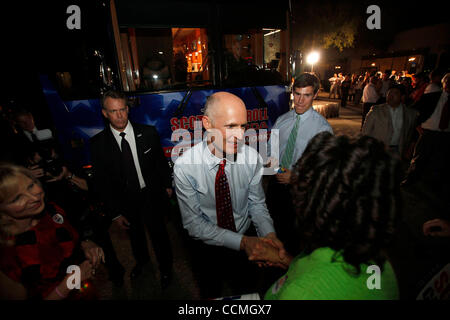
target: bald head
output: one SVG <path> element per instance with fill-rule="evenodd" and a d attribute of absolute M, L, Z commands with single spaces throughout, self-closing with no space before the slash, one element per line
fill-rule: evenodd
<path fill-rule="evenodd" d="M 245 104 L 239 97 L 227 92 L 217 92 L 209 97 L 205 106 L 205 115 L 202 119 L 203 126 L 208 131 L 210 135 L 214 135 L 214 149 L 229 154 L 234 154 L 237 152 L 240 142 L 242 141 L 247 123 L 247 114 Z"/>
<path fill-rule="evenodd" d="M 214 122 L 215 118 L 219 115 L 225 115 L 229 111 L 242 111 L 246 112 L 245 104 L 240 98 L 233 94 L 226 92 L 217 92 L 210 96 L 207 100 L 205 106 L 204 115 L 208 117 L 210 121 Z"/>

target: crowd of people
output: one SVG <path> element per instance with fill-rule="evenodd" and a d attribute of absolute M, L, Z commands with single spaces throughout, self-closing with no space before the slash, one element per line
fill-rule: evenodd
<path fill-rule="evenodd" d="M 93 299 L 95 294 L 70 284 L 77 281 L 85 288 L 101 263 L 105 263 L 114 286 L 123 286 L 125 271 L 117 258 L 108 230 L 112 223 L 128 232 L 135 264 L 129 276 L 137 280 L 151 261 L 146 236 L 147 228 L 156 256 L 163 291 L 171 284 L 173 275 L 173 250 L 164 215 L 168 210 L 170 198 L 177 198 L 183 227 L 190 238 L 189 251 L 192 258 L 192 269 L 203 300 L 224 296 L 227 287 L 234 294 L 257 292 L 267 299 L 399 299 L 398 281 L 387 252 L 396 234 L 400 219 L 402 168 L 403 154 L 412 149 L 414 127 L 421 126 L 405 185 L 425 175 L 443 190 L 448 190 L 449 171 L 444 165 L 449 162 L 450 139 L 448 99 L 450 73 L 433 83 L 433 88 L 425 88 L 421 97 L 406 95 L 405 89 L 392 78 L 371 76 L 362 79 L 367 85 L 357 84 L 361 77 L 346 76 L 340 85 L 341 98 L 371 103 L 370 94 L 386 98 L 382 105 L 378 99 L 367 110 L 361 136 L 353 139 L 335 135 L 327 120 L 312 108 L 313 100 L 319 95 L 320 81 L 314 74 L 302 73 L 293 82 L 293 109 L 280 116 L 272 128 L 271 141 L 278 138 L 279 150 L 271 150 L 269 160 L 266 164 L 256 150 L 245 144 L 244 134 L 247 123 L 246 106 L 240 98 L 228 92 L 216 92 L 206 99 L 202 123 L 205 131 L 203 140 L 182 154 L 176 161 L 172 171 L 164 155 L 157 129 L 128 120 L 129 109 L 126 94 L 110 91 L 102 96 L 102 113 L 106 122 L 105 129 L 90 139 L 92 170 L 87 173 L 79 168 L 71 168 L 64 160 L 51 130 L 36 128 L 32 114 L 26 110 L 16 110 L 10 119 L 12 143 L 0 166 L 0 296 L 4 299 Z M 450 236 L 449 221 L 436 219 L 423 224 L 424 234 L 435 236 Z M 373 291 L 368 285 L 368 266 L 379 266 L 381 287 Z M 272 171 L 267 189 L 263 188 L 263 171 L 268 168 Z M 67 272 L 74 266 L 79 268 L 79 278 L 74 280 L 75 272 Z M 439 176 L 423 172 L 432 165 Z M 408 96 L 417 102 L 413 107 L 406 107 Z"/>

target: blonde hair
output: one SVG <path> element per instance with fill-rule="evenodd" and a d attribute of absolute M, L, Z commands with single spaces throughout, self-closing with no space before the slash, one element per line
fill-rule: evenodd
<path fill-rule="evenodd" d="M 32 175 L 31 171 L 23 167 L 13 164 L 4 162 L 0 164 L 0 245 L 6 244 L 9 237 L 14 234 L 13 230 L 15 225 L 14 220 L 10 216 L 5 213 L 3 208 L 7 199 L 11 197 L 19 188 L 18 183 L 18 178 L 22 175 L 27 177 L 39 184 L 40 184 L 38 180 Z"/>

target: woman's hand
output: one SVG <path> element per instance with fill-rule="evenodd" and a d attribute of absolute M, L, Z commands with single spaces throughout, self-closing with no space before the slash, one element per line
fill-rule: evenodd
<path fill-rule="evenodd" d="M 72 174 L 67 177 L 67 178 L 69 181 L 71 183 L 75 185 L 79 188 L 85 191 L 88 191 L 88 185 L 86 180 L 82 178 L 78 177 L 73 174 Z"/>
<path fill-rule="evenodd" d="M 80 281 L 83 282 L 91 278 L 95 273 L 95 269 L 89 260 L 85 260 L 84 262 L 79 265 L 80 269 Z"/>
<path fill-rule="evenodd" d="M 291 171 L 289 170 L 284 171 L 286 172 L 276 174 L 276 178 L 279 183 L 286 185 L 290 184 L 291 175 Z"/>
<path fill-rule="evenodd" d="M 31 173 L 35 179 L 38 179 L 44 176 L 44 170 L 38 165 L 34 165 L 27 168 L 31 171 Z"/>
<path fill-rule="evenodd" d="M 52 182 L 59 181 L 67 177 L 67 176 L 69 172 L 67 168 L 68 167 L 62 166 L 62 170 L 60 174 L 56 177 L 53 176 L 47 172 L 47 176 L 51 178 L 45 182 Z"/>
<path fill-rule="evenodd" d="M 105 263 L 105 256 L 103 251 L 102 248 L 93 242 L 89 240 L 82 242 L 81 246 L 87 259 L 92 265 L 94 269 L 98 267 L 99 263 L 101 262 Z"/>

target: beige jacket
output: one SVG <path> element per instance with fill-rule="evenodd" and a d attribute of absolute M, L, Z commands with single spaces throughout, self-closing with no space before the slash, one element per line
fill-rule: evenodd
<path fill-rule="evenodd" d="M 393 133 L 393 128 L 391 116 L 389 109 L 389 105 L 386 103 L 380 105 L 376 105 L 372 107 L 366 117 L 362 130 L 362 134 L 370 136 L 382 141 L 387 146 L 389 146 Z M 416 111 L 410 108 L 403 106 L 403 123 L 400 136 L 399 145 L 399 152 L 402 156 L 410 141 L 415 125 L 415 121 L 418 115 Z"/>

